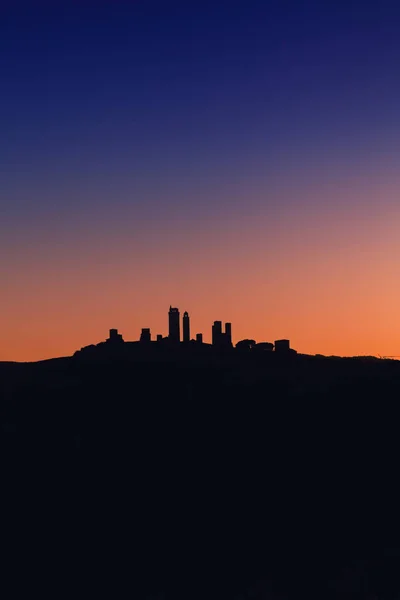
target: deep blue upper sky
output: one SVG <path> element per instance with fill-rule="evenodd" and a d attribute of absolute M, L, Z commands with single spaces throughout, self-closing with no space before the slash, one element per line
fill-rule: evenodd
<path fill-rule="evenodd" d="M 114 202 L 144 204 L 160 210 L 174 202 L 177 210 L 196 210 L 199 199 L 195 191 L 212 181 L 229 195 L 229 181 L 277 175 L 326 168 L 325 164 L 367 168 L 394 149 L 399 123 L 400 6 L 398 2 L 269 0 L 185 1 L 150 0 L 99 2 L 81 0 L 73 2 L 12 2 L 0 11 L 0 70 L 1 74 L 0 155 L 5 210 L 9 216 L 24 209 L 31 216 L 51 209 L 70 212 L 78 207 L 107 204 L 112 194 Z M 226 207 L 221 189 L 221 207 Z"/>

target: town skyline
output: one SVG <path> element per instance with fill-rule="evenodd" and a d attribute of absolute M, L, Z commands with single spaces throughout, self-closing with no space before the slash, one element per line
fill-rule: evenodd
<path fill-rule="evenodd" d="M 84 347 L 103 343 L 102 333 L 112 330 L 117 331 L 126 340 L 132 342 L 139 341 L 143 335 L 147 336 L 149 331 L 152 341 L 168 338 L 170 333 L 169 327 L 171 323 L 162 308 L 157 306 L 161 310 L 154 310 L 150 313 L 155 325 L 142 327 L 143 323 L 150 324 L 151 318 L 141 318 L 141 312 L 138 308 L 129 317 L 125 324 L 116 311 L 113 318 L 108 318 L 105 314 L 98 328 L 88 327 L 85 335 L 81 329 L 76 337 L 71 335 L 69 346 L 64 346 L 54 333 L 41 340 L 48 348 L 47 352 L 40 353 L 37 346 L 32 353 L 26 352 L 18 357 L 0 344 L 0 362 L 33 362 L 61 356 L 71 356 L 78 350 Z M 316 346 L 314 351 L 308 351 L 303 349 L 297 340 L 297 336 L 291 336 L 287 326 L 278 328 L 276 322 L 269 325 L 263 319 L 258 323 L 258 327 L 247 327 L 239 320 L 237 328 L 234 320 L 232 329 L 232 319 L 228 321 L 215 320 L 216 311 L 219 316 L 224 313 L 223 308 L 217 311 L 208 308 L 206 317 L 198 318 L 195 312 L 182 311 L 170 304 L 170 308 L 178 311 L 179 319 L 179 333 L 180 341 L 184 342 L 185 316 L 187 314 L 186 328 L 189 320 L 189 340 L 196 340 L 196 336 L 200 334 L 202 343 L 206 345 L 213 345 L 213 330 L 215 323 L 219 323 L 222 329 L 224 322 L 230 330 L 230 337 L 233 348 L 241 340 L 255 340 L 256 344 L 265 343 L 273 343 L 278 340 L 294 340 L 294 346 L 301 354 L 332 356 L 374 356 L 378 358 L 387 358 L 396 359 L 400 358 L 396 351 L 392 353 L 382 351 L 368 352 L 356 351 L 347 354 L 340 351 L 329 352 L 321 350 L 325 345 Z M 29 336 L 23 338 L 23 330 L 18 330 L 21 336 L 19 340 L 14 336 L 14 341 L 18 341 L 25 350 L 28 348 Z M 46 330 L 42 328 L 42 335 Z M 282 329 L 285 335 L 281 336 Z M 134 320 L 135 326 L 131 326 Z M 228 314 L 233 314 L 228 310 Z"/>
<path fill-rule="evenodd" d="M 179 308 L 170 305 L 168 313 L 168 332 L 166 336 L 160 333 L 152 334 L 151 327 L 142 327 L 139 339 L 135 340 L 127 340 L 117 328 L 111 328 L 107 339 L 97 344 L 88 344 L 75 352 L 73 356 L 95 356 L 103 351 L 112 353 L 116 351 L 127 351 L 134 346 L 145 350 L 155 345 L 168 351 L 179 349 L 189 351 L 208 347 L 218 352 L 228 352 L 234 349 L 249 351 L 254 350 L 258 353 L 275 351 L 281 354 L 297 354 L 297 352 L 290 348 L 290 339 L 280 339 L 273 342 L 255 340 L 250 338 L 246 338 L 233 343 L 232 336 L 232 323 L 215 320 L 211 328 L 211 344 L 204 341 L 203 332 L 198 332 L 191 336 L 190 323 L 190 316 L 187 310 L 183 312 L 182 317 Z"/>

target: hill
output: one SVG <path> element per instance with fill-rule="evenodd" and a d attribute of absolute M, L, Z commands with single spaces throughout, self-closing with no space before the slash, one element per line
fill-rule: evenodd
<path fill-rule="evenodd" d="M 73 357 L 35 363 L 1 363 L 1 419 L 7 481 L 16 500 L 9 510 L 18 515 L 15 526 L 32 528 L 32 539 L 38 536 L 52 546 L 62 540 L 63 556 L 82 564 L 82 577 L 98 590 L 108 589 L 114 596 L 151 597 L 163 592 L 170 598 L 235 598 L 253 588 L 253 597 L 367 598 L 367 592 L 388 599 L 396 587 L 397 551 L 400 541 L 397 514 L 398 401 L 400 388 L 400 362 L 366 358 L 342 359 L 299 355 L 282 357 L 271 354 L 236 353 L 197 356 L 167 353 L 159 358 L 144 353 L 129 357 Z M 50 569 L 57 574 L 57 559 Z"/>

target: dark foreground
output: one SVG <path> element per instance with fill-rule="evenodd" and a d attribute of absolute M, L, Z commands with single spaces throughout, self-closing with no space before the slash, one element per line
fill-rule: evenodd
<path fill-rule="evenodd" d="M 248 356 L 195 360 L 182 358 L 87 361 L 63 359 L 33 364 L 0 364 L 1 414 L 4 462 L 3 485 L 6 508 L 2 509 L 9 565 L 3 569 L 12 579 L 15 592 L 21 584 L 36 593 L 79 597 L 148 598 L 351 598 L 400 598 L 399 457 L 399 421 L 400 363 L 390 361 L 321 359 L 300 356 L 278 359 L 273 355 L 252 360 Z"/>

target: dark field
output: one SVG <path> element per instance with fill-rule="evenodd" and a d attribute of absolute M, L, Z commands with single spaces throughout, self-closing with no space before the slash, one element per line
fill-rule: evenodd
<path fill-rule="evenodd" d="M 62 590 L 90 595 L 102 593 L 118 598 L 228 598 L 400 598 L 398 456 L 400 362 L 369 359 L 344 359 L 269 355 L 257 357 L 242 354 L 187 357 L 169 354 L 162 356 L 144 355 L 121 358 L 61 359 L 33 364 L 0 363 L 1 402 L 5 497 L 4 522 L 10 530 L 9 555 L 12 565 L 27 564 L 15 578 L 15 586 L 30 581 L 57 594 Z"/>

